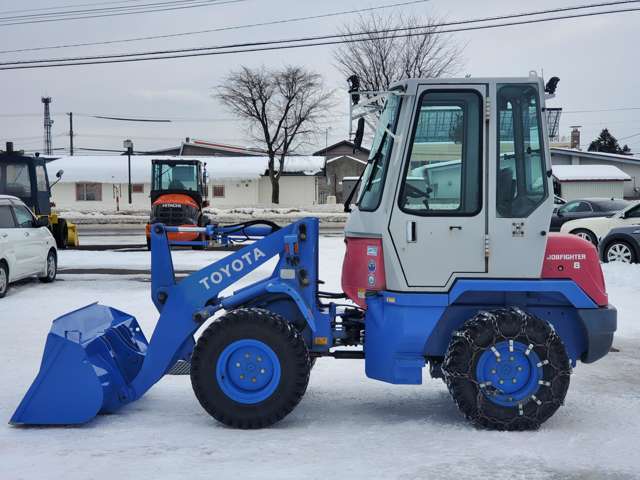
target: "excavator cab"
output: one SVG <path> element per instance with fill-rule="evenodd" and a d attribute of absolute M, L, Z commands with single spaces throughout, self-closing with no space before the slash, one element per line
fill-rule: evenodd
<path fill-rule="evenodd" d="M 161 223 L 171 226 L 197 226 L 202 227 L 208 223 L 208 219 L 202 213 L 202 209 L 208 206 L 208 189 L 206 169 L 199 160 L 152 160 L 151 213 L 150 222 L 147 226 L 147 246 L 150 247 L 150 224 Z M 189 232 L 172 234 L 171 241 L 179 241 L 190 242 L 198 239 L 198 234 Z"/>

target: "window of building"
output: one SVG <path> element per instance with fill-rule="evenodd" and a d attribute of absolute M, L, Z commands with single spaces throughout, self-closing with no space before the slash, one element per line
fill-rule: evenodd
<path fill-rule="evenodd" d="M 11 209 L 10 205 L 0 205 L 0 228 L 15 228 L 15 223 Z"/>
<path fill-rule="evenodd" d="M 144 193 L 144 184 L 132 184 L 132 193 Z"/>
<path fill-rule="evenodd" d="M 33 227 L 34 223 L 34 218 L 30 211 L 26 207 L 19 205 L 14 205 L 14 211 L 17 222 L 19 228 L 28 228 Z"/>
<path fill-rule="evenodd" d="M 76 183 L 76 201 L 102 201 L 102 184 L 98 183 Z"/>
<path fill-rule="evenodd" d="M 482 101 L 480 95 L 473 91 L 426 91 L 420 99 L 418 119 L 410 151 L 400 198 L 400 206 L 405 212 L 417 215 L 476 215 L 482 208 L 481 192 L 482 188 Z"/>
<path fill-rule="evenodd" d="M 213 188 L 213 197 L 216 198 L 224 198 L 225 196 L 225 185 L 214 185 Z"/>
<path fill-rule="evenodd" d="M 547 198 L 547 181 L 545 169 L 545 159 L 543 153 L 543 143 L 540 108 L 536 85 L 499 85 L 497 99 L 499 114 L 498 164 L 496 198 L 498 216 L 505 218 L 526 218 Z"/>

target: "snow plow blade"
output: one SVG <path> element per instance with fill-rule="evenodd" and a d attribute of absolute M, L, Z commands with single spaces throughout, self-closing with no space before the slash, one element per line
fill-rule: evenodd
<path fill-rule="evenodd" d="M 135 318 L 125 313 L 103 305 L 93 304 L 55 319 L 47 338 L 39 373 L 9 422 L 18 425 L 65 425 L 85 423 L 100 413 L 110 413 L 134 399 L 130 384 L 141 368 L 148 344 Z"/>

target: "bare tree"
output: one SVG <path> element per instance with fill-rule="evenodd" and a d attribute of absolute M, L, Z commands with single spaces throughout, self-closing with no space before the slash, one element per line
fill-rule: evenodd
<path fill-rule="evenodd" d="M 279 70 L 253 69 L 244 66 L 240 70 L 231 72 L 217 89 L 215 96 L 234 113 L 247 122 L 252 138 L 264 147 L 269 157 L 268 172 L 272 187 L 272 203 L 279 203 L 279 181 L 284 169 L 284 162 L 287 155 L 295 152 L 303 145 L 307 143 L 316 126 L 319 119 L 331 106 L 332 92 L 325 89 L 320 75 L 300 67 L 289 66 Z"/>
<path fill-rule="evenodd" d="M 360 80 L 361 89 L 374 91 L 387 90 L 392 83 L 407 78 L 433 78 L 455 74 L 460 68 L 462 60 L 462 49 L 450 37 L 441 33 L 438 19 L 412 16 L 384 16 L 374 13 L 360 16 L 353 25 L 345 25 L 341 32 L 345 40 L 356 38 L 365 38 L 361 41 L 345 43 L 336 48 L 334 55 L 337 68 L 347 77 L 355 74 Z M 402 30 L 384 33 L 372 33 L 380 30 Z M 406 36 L 408 32 L 416 36 Z"/>

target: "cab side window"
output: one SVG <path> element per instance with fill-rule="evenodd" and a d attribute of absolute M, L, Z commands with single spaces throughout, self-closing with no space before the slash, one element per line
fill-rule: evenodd
<path fill-rule="evenodd" d="M 0 228 L 15 228 L 15 223 L 11 208 L 9 205 L 0 205 Z"/>
<path fill-rule="evenodd" d="M 498 215 L 503 218 L 526 218 L 542 204 L 548 195 L 541 121 L 541 114 L 536 85 L 510 85 L 498 86 L 497 100 L 498 104 L 498 162 L 496 198 Z"/>
<path fill-rule="evenodd" d="M 401 210 L 411 214 L 426 216 L 474 216 L 482 210 L 482 100 L 479 94 L 474 91 L 427 91 L 421 96 L 414 133 L 399 201 Z"/>
<path fill-rule="evenodd" d="M 20 228 L 30 228 L 34 226 L 34 217 L 28 209 L 23 206 L 15 205 L 14 210 L 19 229 Z"/>
<path fill-rule="evenodd" d="M 628 211 L 626 215 L 626 218 L 640 218 L 640 205 Z"/>

